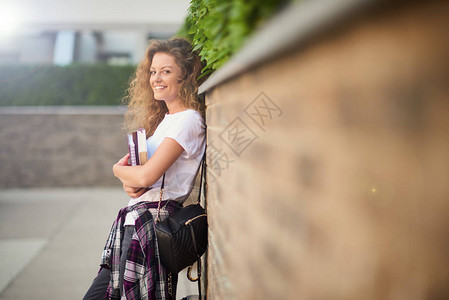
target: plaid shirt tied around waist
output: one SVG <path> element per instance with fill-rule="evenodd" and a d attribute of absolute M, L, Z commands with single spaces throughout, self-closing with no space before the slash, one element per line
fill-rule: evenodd
<path fill-rule="evenodd" d="M 170 299 L 166 269 L 161 265 L 154 227 L 154 223 L 157 217 L 157 212 L 158 202 L 141 202 L 132 206 L 126 207 L 120 210 L 116 219 L 113 224 L 102 255 L 101 262 L 101 266 L 111 271 L 111 277 L 107 291 L 107 299 L 147 299 L 150 300 L 157 299 L 166 300 Z M 121 243 L 124 233 L 124 227 L 125 217 L 130 212 L 135 220 L 134 231 L 128 253 L 125 267 L 123 293 L 120 298 L 119 279 L 119 273 L 121 249 Z M 162 221 L 169 215 L 180 209 L 182 205 L 174 201 L 161 201 L 160 215 Z"/>

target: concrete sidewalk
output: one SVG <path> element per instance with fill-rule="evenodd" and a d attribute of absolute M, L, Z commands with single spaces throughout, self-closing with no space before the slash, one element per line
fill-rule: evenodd
<path fill-rule="evenodd" d="M 16 190 L 0 190 L 0 300 L 20 300 L 31 299 L 40 300 L 81 299 L 98 271 L 101 252 L 113 221 L 119 209 L 127 204 L 127 195 L 119 188 L 92 188 L 72 189 L 38 189 Z M 184 270 L 179 277 L 177 296 L 178 300 L 187 295 L 197 294 L 197 285 L 186 280 Z"/>

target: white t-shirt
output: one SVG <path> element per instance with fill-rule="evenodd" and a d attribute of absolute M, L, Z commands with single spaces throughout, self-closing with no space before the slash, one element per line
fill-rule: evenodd
<path fill-rule="evenodd" d="M 205 125 L 200 113 L 192 109 L 189 109 L 184 111 L 172 114 L 166 114 L 164 118 L 157 128 L 152 136 L 147 139 L 148 158 L 152 156 L 158 147 L 166 137 L 174 139 L 184 150 L 180 157 L 172 164 L 166 172 L 163 196 L 163 200 L 173 200 L 182 203 L 187 199 L 192 190 L 195 178 L 199 168 L 205 149 Z M 131 206 L 139 202 L 145 201 L 149 202 L 154 201 L 159 201 L 160 188 L 162 183 L 162 176 L 158 181 L 151 186 L 151 189 L 139 197 L 130 199 L 128 206 Z M 125 225 L 134 225 L 134 220 L 130 213 L 128 214 L 125 221 Z"/>

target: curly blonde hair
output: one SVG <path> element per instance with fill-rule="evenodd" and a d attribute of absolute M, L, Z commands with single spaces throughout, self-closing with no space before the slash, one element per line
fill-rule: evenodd
<path fill-rule="evenodd" d="M 177 64 L 181 70 L 181 85 L 178 94 L 182 101 L 185 107 L 194 109 L 203 114 L 204 108 L 198 98 L 198 76 L 200 75 L 202 67 L 200 57 L 192 50 L 192 46 L 186 39 L 174 37 L 168 40 L 153 40 L 151 41 L 144 57 L 137 67 L 135 74 L 127 91 L 127 95 L 124 100 L 128 103 L 128 109 L 125 115 L 124 124 L 126 129 L 130 132 L 137 130 L 139 128 L 145 128 L 148 137 L 153 134 L 156 128 L 163 119 L 168 110 L 164 101 L 158 101 L 154 99 L 154 95 L 150 83 L 150 69 L 154 55 L 159 52 L 167 53 L 173 56 Z"/>

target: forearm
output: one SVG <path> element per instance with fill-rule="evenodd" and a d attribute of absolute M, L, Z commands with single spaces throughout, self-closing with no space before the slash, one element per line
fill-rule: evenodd
<path fill-rule="evenodd" d="M 135 187 L 144 187 L 144 182 L 142 182 L 143 174 L 143 170 L 142 166 L 124 166 L 116 164 L 113 167 L 113 172 L 116 177 L 121 180 L 123 184 L 128 186 Z"/>
<path fill-rule="evenodd" d="M 129 166 L 127 162 L 129 154 L 126 155 L 113 166 L 113 172 L 115 176 L 121 180 L 124 185 L 132 187 L 149 187 L 155 183 L 166 171 L 181 154 L 184 150 L 176 141 L 170 138 L 165 138 L 164 140 L 149 160 L 142 166 Z"/>

